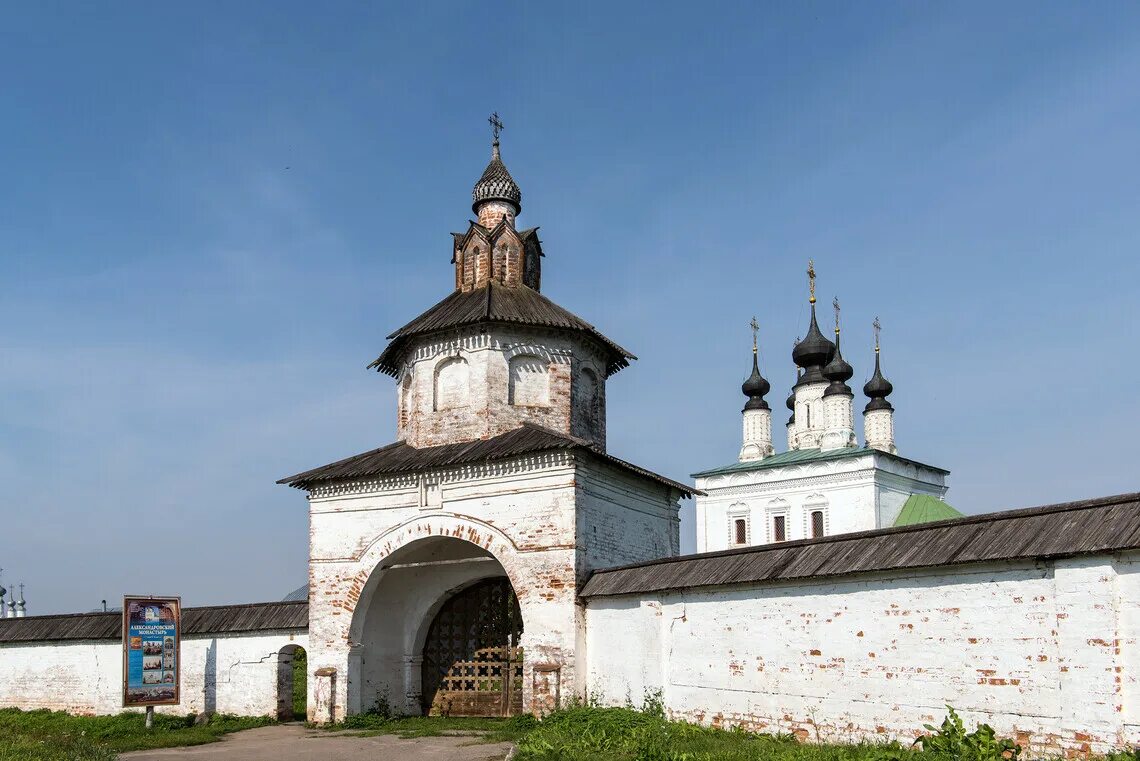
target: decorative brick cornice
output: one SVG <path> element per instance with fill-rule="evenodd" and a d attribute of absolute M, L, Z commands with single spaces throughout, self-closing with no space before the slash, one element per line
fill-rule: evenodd
<path fill-rule="evenodd" d="M 350 481 L 343 481 L 314 486 L 307 497 L 312 501 L 347 496 L 356 496 L 414 489 L 424 480 L 446 484 L 462 483 L 467 484 L 480 480 L 506 477 L 549 470 L 573 465 L 575 461 L 573 452 L 557 450 L 490 462 L 467 464 L 449 468 Z"/>

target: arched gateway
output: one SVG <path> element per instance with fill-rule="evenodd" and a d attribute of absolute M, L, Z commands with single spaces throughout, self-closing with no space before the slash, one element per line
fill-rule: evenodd
<path fill-rule="evenodd" d="M 515 229 L 522 194 L 501 159 L 496 136 L 490 162 L 472 193 L 478 221 L 453 236 L 454 292 L 397 332 L 372 366 L 397 380 L 397 442 L 282 480 L 310 494 L 309 717 L 323 721 L 373 709 L 398 712 L 499 715 L 552 709 L 562 696 L 585 695 L 576 657 L 584 643 L 585 621 L 576 591 L 593 569 L 665 557 L 678 552 L 678 500 L 691 489 L 606 454 L 605 382 L 634 357 L 585 321 L 540 294 L 543 251 L 536 229 Z"/>

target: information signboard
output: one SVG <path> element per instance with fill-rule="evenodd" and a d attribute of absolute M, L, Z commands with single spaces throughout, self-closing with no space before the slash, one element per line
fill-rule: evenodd
<path fill-rule="evenodd" d="M 126 596 L 123 602 L 123 707 L 166 705 L 179 704 L 181 610 L 180 597 Z"/>

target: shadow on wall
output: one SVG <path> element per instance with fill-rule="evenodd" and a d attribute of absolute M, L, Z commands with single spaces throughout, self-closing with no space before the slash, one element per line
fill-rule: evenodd
<path fill-rule="evenodd" d="M 217 709 L 217 639 L 212 639 L 207 649 L 205 660 L 203 685 L 204 693 L 204 712 L 208 715 L 213 715 Z"/>

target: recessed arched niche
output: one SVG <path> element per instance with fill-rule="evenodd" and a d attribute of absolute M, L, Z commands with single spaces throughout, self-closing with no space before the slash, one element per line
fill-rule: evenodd
<path fill-rule="evenodd" d="M 469 402 L 469 381 L 470 371 L 468 363 L 463 357 L 456 356 L 442 360 L 436 367 L 434 382 L 433 409 L 437 411 L 467 406 Z"/>
<path fill-rule="evenodd" d="M 550 374 L 548 361 L 535 355 L 521 354 L 513 357 L 509 360 L 508 404 L 517 406 L 547 406 L 550 402 Z"/>

